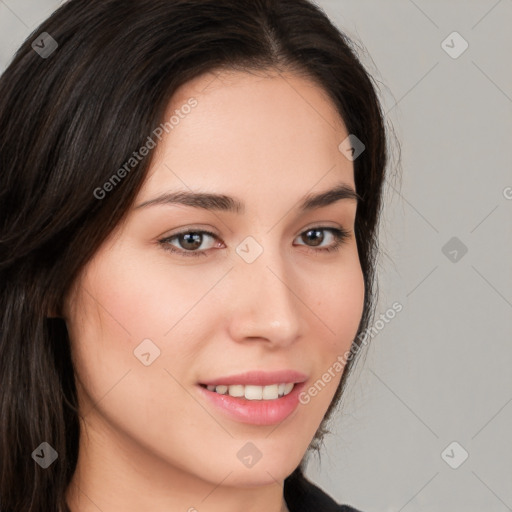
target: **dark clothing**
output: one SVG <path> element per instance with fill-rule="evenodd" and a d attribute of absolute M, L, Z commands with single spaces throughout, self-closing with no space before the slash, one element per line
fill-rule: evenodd
<path fill-rule="evenodd" d="M 362 512 L 347 505 L 341 505 L 335 502 L 333 499 L 305 477 L 299 467 L 284 481 L 284 498 L 290 512 Z"/>

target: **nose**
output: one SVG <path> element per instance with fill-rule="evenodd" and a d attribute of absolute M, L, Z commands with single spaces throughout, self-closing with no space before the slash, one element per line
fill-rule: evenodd
<path fill-rule="evenodd" d="M 264 251 L 257 260 L 249 264 L 243 261 L 238 261 L 231 273 L 232 284 L 231 295 L 232 304 L 230 309 L 229 328 L 231 337 L 238 342 L 247 342 L 247 340 L 262 340 L 277 347 L 284 347 L 293 343 L 301 333 L 301 325 L 305 309 L 296 290 L 297 282 L 293 277 L 289 267 L 284 264 L 281 256 L 271 256 L 268 251 Z"/>

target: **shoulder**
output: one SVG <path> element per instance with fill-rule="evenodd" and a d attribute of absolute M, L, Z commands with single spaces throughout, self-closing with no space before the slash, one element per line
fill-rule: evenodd
<path fill-rule="evenodd" d="M 299 467 L 285 480 L 284 487 L 284 497 L 290 512 L 314 512 L 318 511 L 327 512 L 363 512 L 348 505 L 341 505 L 336 502 L 327 494 L 305 477 Z"/>

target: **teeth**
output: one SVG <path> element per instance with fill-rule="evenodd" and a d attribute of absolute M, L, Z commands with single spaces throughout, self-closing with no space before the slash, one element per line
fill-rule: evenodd
<path fill-rule="evenodd" d="M 244 397 L 245 395 L 245 390 L 243 385 L 232 385 L 228 387 L 229 394 L 230 396 L 237 397 Z"/>
<path fill-rule="evenodd" d="M 228 386 L 224 385 L 220 385 L 216 386 L 212 385 L 208 385 L 207 388 L 210 391 L 214 391 L 220 394 L 228 394 L 234 397 L 244 397 L 248 400 L 271 400 L 279 398 L 290 393 L 294 386 L 294 383 L 283 383 L 277 384 L 263 386 L 249 385 L 245 386 L 241 385 L 232 385 Z"/>
<path fill-rule="evenodd" d="M 271 385 L 261 388 L 262 390 L 262 399 L 271 400 L 269 399 L 274 399 L 278 398 L 278 384 L 274 384 L 276 385 Z M 258 386 L 253 386 L 256 388 L 260 389 L 259 388 Z"/>
<path fill-rule="evenodd" d="M 295 384 L 293 383 L 286 383 L 284 389 L 284 393 L 285 395 L 289 394 L 292 390 Z"/>

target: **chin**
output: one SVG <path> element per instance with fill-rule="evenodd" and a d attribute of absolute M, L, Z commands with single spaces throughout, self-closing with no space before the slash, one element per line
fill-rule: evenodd
<path fill-rule="evenodd" d="M 273 485 L 282 481 L 290 475 L 298 464 L 292 467 L 289 463 L 281 466 L 274 466 L 257 468 L 257 465 L 249 469 L 242 468 L 235 471 L 231 474 L 227 480 L 228 485 L 236 487 L 255 487 Z"/>

